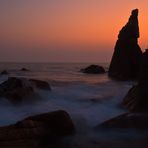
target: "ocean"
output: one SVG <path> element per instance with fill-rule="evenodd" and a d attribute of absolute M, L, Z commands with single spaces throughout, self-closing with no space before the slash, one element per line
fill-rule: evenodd
<path fill-rule="evenodd" d="M 124 97 L 135 82 L 129 81 L 121 82 L 113 80 L 108 77 L 107 73 L 103 74 L 95 74 L 97 75 L 89 74 L 84 74 L 80 72 L 80 69 L 86 67 L 92 63 L 0 63 L 0 71 L 7 70 L 9 73 L 9 75 L 0 75 L 0 81 L 1 83 L 9 77 L 13 76 L 18 77 L 33 78 L 47 81 L 50 85 L 53 91 L 38 90 L 38 94 L 40 95 L 40 99 L 33 102 L 16 105 L 12 104 L 4 98 L 0 98 L 0 126 L 8 125 L 16 122 L 28 116 L 58 110 L 63 110 L 67 111 L 70 115 L 76 127 L 77 131 L 77 136 L 74 141 L 79 141 L 80 137 L 86 142 L 83 143 L 88 143 L 85 141 L 90 141 L 90 139 L 95 139 L 94 136 L 96 137 L 96 133 L 94 134 L 94 127 L 103 122 L 111 118 L 126 112 L 128 111 L 125 108 L 121 107 L 121 102 Z M 106 138 L 108 137 L 113 138 L 114 136 L 117 138 L 121 137 L 128 138 L 132 136 L 135 137 L 143 136 L 143 134 L 135 134 L 135 131 L 131 132 L 123 131 L 125 132 L 117 131 L 101 131 L 97 131 L 97 137 Z M 108 71 L 109 63 L 94 63 L 103 66 Z M 31 71 L 20 71 L 22 67 L 29 69 Z"/>

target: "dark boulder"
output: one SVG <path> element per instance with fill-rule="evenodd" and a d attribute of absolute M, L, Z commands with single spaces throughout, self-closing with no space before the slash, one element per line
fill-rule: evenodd
<path fill-rule="evenodd" d="M 47 90 L 51 90 L 51 89 L 48 83 L 44 81 L 33 79 L 19 78 L 13 77 L 9 77 L 8 80 L 7 80 L 0 84 L 0 96 L 3 97 L 7 98 L 7 99 L 13 103 L 18 103 L 29 98 L 29 99 L 32 98 L 32 100 L 36 99 L 40 96 L 36 93 L 36 89 L 35 88 Z"/>
<path fill-rule="evenodd" d="M 0 96 L 3 97 L 7 98 L 10 101 L 14 103 L 20 102 L 21 101 L 27 96 L 34 95 L 34 90 L 32 86 L 30 85 L 26 79 L 17 78 L 13 77 L 9 77 L 11 78 L 7 78 L 9 79 L 5 81 L 1 84 L 0 85 Z"/>
<path fill-rule="evenodd" d="M 34 85 L 35 85 L 35 87 L 40 89 L 47 90 L 51 90 L 51 88 L 49 84 L 48 83 L 48 82 L 40 80 L 33 79 L 29 79 L 30 82 Z"/>
<path fill-rule="evenodd" d="M 8 71 L 4 70 L 0 73 L 2 75 L 8 75 L 9 74 Z"/>
<path fill-rule="evenodd" d="M 116 79 L 121 80 L 123 80 L 136 79 L 139 73 L 139 65 L 141 60 L 142 52 L 138 44 L 139 33 L 138 16 L 138 9 L 134 9 L 136 10 L 133 10 L 131 15 L 129 19 L 127 24 L 123 27 L 119 33 L 117 42 L 116 43 L 113 55 L 109 69 L 109 76 Z"/>
<path fill-rule="evenodd" d="M 38 115 L 29 117 L 21 121 L 20 121 L 13 125 L 2 127 L 0 127 L 0 147 L 24 147 L 41 148 L 45 146 L 46 144 L 50 146 L 54 144 L 55 144 L 56 146 L 60 139 L 64 138 L 66 136 L 74 134 L 75 130 L 74 124 L 73 123 L 68 113 L 64 111 L 60 110 L 58 111 L 52 112 Z M 53 139 L 54 141 L 56 143 L 53 143 Z"/>
<path fill-rule="evenodd" d="M 97 128 L 103 127 L 106 128 L 121 128 L 125 129 L 130 128 L 142 130 L 140 129 L 148 129 L 148 114 L 138 113 L 126 113 L 124 114 L 123 114 L 108 120 L 101 124 L 96 127 Z"/>
<path fill-rule="evenodd" d="M 101 66 L 95 65 L 91 65 L 85 68 L 80 70 L 81 72 L 89 74 L 101 74 L 105 73 L 105 69 Z"/>

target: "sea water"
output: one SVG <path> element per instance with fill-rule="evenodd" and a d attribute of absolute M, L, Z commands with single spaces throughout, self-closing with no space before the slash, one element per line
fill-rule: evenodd
<path fill-rule="evenodd" d="M 33 78 L 47 81 L 51 85 L 52 91 L 37 90 L 40 96 L 39 100 L 18 105 L 14 105 L 4 98 L 0 98 L 0 126 L 12 124 L 28 116 L 58 110 L 63 110 L 67 111 L 70 115 L 75 125 L 77 130 L 78 136 L 83 135 L 81 138 L 89 135 L 94 136 L 92 129 L 96 126 L 105 121 L 111 118 L 121 114 L 128 111 L 121 107 L 122 100 L 132 86 L 134 82 L 130 81 L 122 82 L 112 80 L 108 77 L 107 73 L 103 74 L 84 74 L 80 72 L 80 69 L 90 65 L 90 63 L 0 63 L 0 71 L 5 70 L 9 71 L 9 75 L 0 75 L 0 81 L 1 83 L 9 77 L 13 76 L 18 77 Z M 106 137 L 107 136 L 112 137 L 111 131 L 107 132 L 99 130 L 97 137 Z M 108 63 L 101 63 L 99 64 L 105 67 L 106 71 L 108 71 Z M 117 135 L 117 137 L 120 137 L 122 132 L 115 133 L 112 135 Z M 129 136 L 129 132 L 123 132 L 124 137 Z M 21 71 L 22 67 L 29 69 L 29 71 Z"/>

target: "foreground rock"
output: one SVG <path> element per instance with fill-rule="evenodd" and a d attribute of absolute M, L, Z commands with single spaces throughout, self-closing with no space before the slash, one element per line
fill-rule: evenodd
<path fill-rule="evenodd" d="M 51 88 L 49 84 L 48 83 L 48 82 L 40 80 L 33 79 L 29 79 L 29 81 L 35 85 L 35 87 L 36 87 L 40 89 L 47 90 L 51 90 Z"/>
<path fill-rule="evenodd" d="M 106 128 L 125 128 L 128 129 L 126 128 L 140 129 L 138 130 L 143 129 L 148 129 L 148 114 L 138 113 L 126 113 L 124 114 L 123 114 L 119 116 L 113 118 L 97 126 L 97 128 L 103 127 Z"/>
<path fill-rule="evenodd" d="M 0 73 L 2 75 L 8 75 L 9 74 L 8 71 L 4 70 Z"/>
<path fill-rule="evenodd" d="M 105 73 L 105 69 L 101 66 L 95 65 L 91 65 L 83 69 L 81 69 L 81 72 L 89 74 L 101 74 Z"/>
<path fill-rule="evenodd" d="M 114 52 L 109 69 L 109 76 L 116 79 L 121 80 L 126 80 L 133 79 L 137 78 L 139 70 L 139 65 L 141 60 L 142 52 L 138 44 L 139 33 L 138 16 L 138 9 L 134 9 L 136 10 L 133 10 L 128 22 L 121 30 L 119 33 L 117 42 L 116 43 Z"/>
<path fill-rule="evenodd" d="M 29 148 L 27 147 L 36 148 L 41 148 L 47 145 L 52 146 L 55 144 L 56 144 L 56 146 L 60 139 L 64 137 L 72 134 L 75 132 L 75 128 L 73 123 L 70 117 L 67 112 L 61 110 L 53 112 L 38 115 L 29 117 L 21 121 L 20 121 L 13 125 L 2 127 L 0 127 L 0 147 L 15 147 L 21 148 L 19 147 Z"/>
<path fill-rule="evenodd" d="M 1 85 L 0 83 L 0 96 L 3 97 L 7 98 L 7 99 L 13 103 L 18 103 L 24 100 L 29 97 L 30 98 L 34 99 L 36 95 L 35 88 L 37 88 L 47 90 L 51 90 L 51 89 L 48 83 L 40 80 L 30 79 L 30 80 L 23 78 L 9 77 L 8 80 L 4 81 Z"/>

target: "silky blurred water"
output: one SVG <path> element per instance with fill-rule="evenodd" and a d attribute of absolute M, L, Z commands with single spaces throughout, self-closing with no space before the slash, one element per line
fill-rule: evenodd
<path fill-rule="evenodd" d="M 80 72 L 80 69 L 90 65 L 90 63 L 0 63 L 0 71 L 5 70 L 9 71 L 9 75 L 0 75 L 0 81 L 1 83 L 9 77 L 13 76 L 17 77 L 34 78 L 47 81 L 51 85 L 52 91 L 37 90 L 37 92 L 40 97 L 38 100 L 20 104 L 16 105 L 11 104 L 8 100 L 4 98 L 0 98 L 0 126 L 4 125 L 8 125 L 16 122 L 30 115 L 58 110 L 61 109 L 66 110 L 70 115 L 77 129 L 80 134 L 78 137 L 82 134 L 83 135 L 87 135 L 88 138 L 92 133 L 94 127 L 102 122 L 118 115 L 127 111 L 121 107 L 120 103 L 128 91 L 134 83 L 129 81 L 123 82 L 116 81 L 109 79 L 107 73 L 103 74 L 95 74 L 97 75 L 89 74 L 84 74 Z M 97 137 L 104 137 L 108 136 L 113 132 L 108 133 L 100 131 L 100 136 L 97 133 Z M 106 71 L 108 71 L 108 63 L 94 63 L 96 64 L 104 66 Z M 112 134 L 119 138 L 119 133 L 124 135 L 129 136 L 129 134 L 119 132 Z M 30 70 L 28 71 L 21 71 L 20 69 L 24 67 Z"/>

